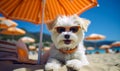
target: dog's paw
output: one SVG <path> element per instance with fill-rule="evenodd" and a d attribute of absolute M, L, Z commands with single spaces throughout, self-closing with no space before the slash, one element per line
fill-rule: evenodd
<path fill-rule="evenodd" d="M 80 70 L 80 68 L 82 65 L 81 66 L 81 61 L 80 61 L 76 59 L 72 60 L 67 61 L 66 66 L 70 67 L 76 70 Z"/>
<path fill-rule="evenodd" d="M 62 67 L 61 66 L 60 64 L 52 63 L 48 63 L 45 65 L 45 70 L 47 71 L 52 70 L 55 71 L 53 70 L 58 70 Z"/>

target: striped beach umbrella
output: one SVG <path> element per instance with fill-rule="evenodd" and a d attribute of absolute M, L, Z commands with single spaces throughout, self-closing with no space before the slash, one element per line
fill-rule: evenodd
<path fill-rule="evenodd" d="M 8 0 L 10 1 L 6 0 L 0 0 L 0 13 L 2 13 L 5 17 L 13 19 L 25 20 L 26 21 L 32 22 L 36 24 L 38 24 L 42 23 L 42 12 L 44 9 L 44 23 L 50 22 L 51 21 L 55 19 L 57 17 L 55 16 L 62 15 L 70 15 L 77 14 L 79 15 L 85 11 L 97 5 L 97 0 Z"/>
<path fill-rule="evenodd" d="M 16 27 L 17 25 L 17 23 L 11 20 L 4 17 L 0 17 L 0 29 L 6 29 L 10 27 Z"/>
<path fill-rule="evenodd" d="M 19 28 L 15 27 L 11 27 L 7 29 L 1 31 L 0 34 L 9 35 L 22 35 L 26 33 L 25 31 Z"/>

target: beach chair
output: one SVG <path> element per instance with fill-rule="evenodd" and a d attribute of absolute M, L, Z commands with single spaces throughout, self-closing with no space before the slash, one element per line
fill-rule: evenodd
<path fill-rule="evenodd" d="M 23 63 L 27 64 L 25 63 L 30 64 L 36 64 L 36 62 L 38 61 L 29 59 L 28 54 L 28 50 L 25 44 L 24 42 L 23 44 L 23 42 L 19 40 L 18 42 L 14 43 L 9 42 L 1 40 L 0 41 L 0 61 L 12 61 L 14 63 Z"/>
<path fill-rule="evenodd" d="M 6 60 L 6 61 L 10 60 L 11 61 L 17 61 L 18 60 L 17 57 L 18 59 L 17 52 L 16 45 L 12 43 L 0 40 L 0 61 Z"/>

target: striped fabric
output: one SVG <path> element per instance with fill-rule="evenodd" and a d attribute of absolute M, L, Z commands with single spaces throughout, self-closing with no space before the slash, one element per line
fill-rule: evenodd
<path fill-rule="evenodd" d="M 10 1 L 6 0 L 0 0 L 0 12 L 5 16 L 12 19 L 18 19 L 27 21 L 32 22 L 38 24 L 42 23 L 41 22 L 42 14 L 43 7 L 43 3 L 42 0 L 8 0 Z M 97 5 L 97 0 L 46 0 L 45 5 L 44 20 L 45 23 L 52 21 L 54 19 L 55 19 L 56 16 L 61 15 L 68 15 L 77 14 L 79 15 L 85 11 Z"/>
<path fill-rule="evenodd" d="M 13 52 L 17 52 L 16 47 L 16 45 L 15 44 L 4 41 L 1 41 L 0 39 L 0 51 L 8 51 Z"/>
<path fill-rule="evenodd" d="M 17 61 L 18 59 L 17 53 L 17 49 L 15 44 L 9 42 L 3 41 L 0 40 L 0 60 L 13 60 Z"/>
<path fill-rule="evenodd" d="M 28 49 L 24 46 L 25 44 L 19 41 L 15 44 L 13 43 L 1 40 L 0 41 L 0 62 L 1 60 L 4 61 L 15 61 L 15 63 L 23 63 L 27 64 L 25 63 L 30 64 L 35 64 L 38 62 L 36 60 L 32 60 L 28 58 L 28 50 L 25 49 Z M 24 45 L 23 46 L 23 44 L 24 44 Z"/>

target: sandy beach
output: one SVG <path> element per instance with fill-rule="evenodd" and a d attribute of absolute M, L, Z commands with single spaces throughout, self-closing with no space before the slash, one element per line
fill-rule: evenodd
<path fill-rule="evenodd" d="M 95 54 L 87 55 L 88 59 L 90 63 L 88 66 L 86 66 L 82 67 L 80 71 L 120 71 L 120 53 L 116 54 Z"/>
<path fill-rule="evenodd" d="M 115 54 L 111 54 L 109 53 L 107 54 L 91 54 L 87 55 L 88 61 L 91 63 L 87 66 L 85 66 L 80 69 L 80 71 L 120 71 L 120 53 Z M 44 66 L 40 65 L 31 65 L 21 64 L 5 64 L 5 62 L 3 62 L 1 60 L 0 64 L 3 64 L 1 65 L 3 66 L 0 65 L 1 67 L 0 66 L 0 71 L 3 70 L 1 71 L 5 70 L 4 71 L 6 70 L 7 71 L 12 71 L 13 68 L 13 71 L 43 71 Z M 29 58 L 32 59 L 37 59 L 37 54 L 33 55 L 30 55 Z M 65 67 L 64 67 L 60 70 L 58 71 L 67 71 Z M 16 70 L 15 68 L 16 66 Z M 9 62 L 6 62 L 7 63 Z M 7 67 L 7 70 L 6 69 Z"/>
<path fill-rule="evenodd" d="M 114 54 L 116 53 L 112 54 L 109 53 L 105 54 L 89 54 L 87 55 L 88 61 L 91 63 L 87 66 L 82 67 L 80 71 L 120 71 L 120 53 Z M 34 59 L 38 57 L 36 55 L 32 56 L 34 55 L 31 56 L 29 57 Z M 62 71 L 66 71 L 67 70 L 63 67 Z"/>

